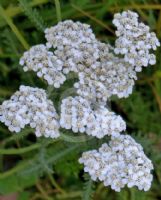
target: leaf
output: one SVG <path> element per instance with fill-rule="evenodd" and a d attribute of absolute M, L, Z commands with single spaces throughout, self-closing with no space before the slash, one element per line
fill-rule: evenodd
<path fill-rule="evenodd" d="M 29 49 L 29 45 L 19 30 L 13 22 L 11 18 L 7 15 L 3 7 L 0 5 L 0 14 L 2 17 L 10 27 L 12 31 L 13 31 L 17 38 L 21 43 L 26 50 Z"/>
<path fill-rule="evenodd" d="M 0 179 L 0 193 L 3 194 L 8 194 L 13 192 L 22 191 L 24 188 L 29 187 L 35 184 L 39 177 L 39 173 L 35 171 L 34 171 L 26 176 L 22 173 L 23 172 L 23 168 L 22 171 L 21 170 L 16 173 L 10 175 L 4 178 Z"/>
<path fill-rule="evenodd" d="M 33 159 L 21 162 L 14 168 L 8 171 L 1 174 L 0 175 L 0 193 L 2 194 L 6 194 L 11 192 L 20 191 L 35 184 L 39 177 L 41 177 L 43 173 L 44 173 L 46 169 L 43 169 L 42 163 L 40 162 L 38 162 L 38 158 L 37 157 L 33 158 Z M 79 147 L 78 143 L 77 145 L 70 146 L 69 148 L 59 149 L 59 151 L 53 155 L 53 154 L 47 159 L 45 161 L 47 166 L 48 165 L 52 165 L 56 162 L 64 157 Z"/>
<path fill-rule="evenodd" d="M 17 200 L 29 200 L 30 193 L 25 191 L 26 192 L 21 192 L 19 195 Z"/>
<path fill-rule="evenodd" d="M 91 200 L 93 196 L 94 191 L 94 187 L 93 182 L 91 178 L 89 176 L 85 175 L 84 178 L 85 176 L 85 182 L 83 190 L 82 200 Z"/>
<path fill-rule="evenodd" d="M 46 26 L 44 21 L 43 19 L 36 9 L 33 9 L 29 6 L 28 1 L 24 0 L 18 0 L 20 4 L 20 5 L 23 9 L 26 15 L 30 20 L 30 21 L 34 23 L 37 29 L 43 32 Z"/>

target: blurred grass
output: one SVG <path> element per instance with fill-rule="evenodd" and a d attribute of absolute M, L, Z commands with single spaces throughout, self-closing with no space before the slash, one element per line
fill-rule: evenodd
<path fill-rule="evenodd" d="M 150 26 L 152 30 L 156 32 L 160 40 L 161 38 L 161 4 L 159 0 L 90 0 L 60 0 L 61 16 L 58 10 L 59 4 L 56 8 L 54 0 L 0 0 L 0 101 L 2 102 L 18 89 L 19 85 L 22 84 L 39 87 L 47 88 L 46 83 L 36 77 L 34 73 L 24 73 L 18 63 L 20 57 L 26 49 L 33 45 L 45 42 L 43 32 L 44 28 L 56 24 L 58 20 L 62 17 L 63 20 L 67 19 L 80 20 L 91 25 L 96 35 L 100 40 L 113 43 L 115 39 L 114 28 L 111 22 L 114 13 L 124 10 L 131 9 L 139 13 L 142 20 Z M 73 199 L 77 200 L 82 199 L 85 193 L 85 198 L 91 199 L 87 191 L 91 191 L 91 180 L 87 181 L 86 188 L 83 187 L 85 180 L 82 174 L 82 169 L 77 160 L 82 151 L 98 146 L 104 141 L 98 141 L 94 139 L 88 141 L 84 143 L 84 136 L 80 138 L 76 138 L 68 132 L 62 135 L 61 141 L 54 141 L 46 139 L 36 139 L 32 133 L 33 131 L 27 128 L 19 134 L 12 135 L 3 124 L 0 124 L 0 171 L 0 194 L 5 194 L 15 192 L 19 192 L 19 200 L 32 199 L 61 199 Z M 109 188 L 105 188 L 101 183 L 95 183 L 95 189 L 93 195 L 93 200 L 156 200 L 161 199 L 161 99 L 161 50 L 157 50 L 157 64 L 153 67 L 146 68 L 140 74 L 133 94 L 127 99 L 118 100 L 112 99 L 112 106 L 113 110 L 122 115 L 127 122 L 128 127 L 127 130 L 137 141 L 143 145 L 145 152 L 152 160 L 155 166 L 154 175 L 154 181 L 152 185 L 152 189 L 148 192 L 143 192 L 136 189 L 124 189 L 119 193 L 114 192 Z M 60 93 L 66 91 L 71 86 L 72 80 L 65 84 L 61 90 L 54 90 L 51 99 L 59 106 Z"/>

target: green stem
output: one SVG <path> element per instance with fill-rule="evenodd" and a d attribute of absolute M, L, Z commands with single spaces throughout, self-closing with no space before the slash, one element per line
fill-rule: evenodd
<path fill-rule="evenodd" d="M 5 172 L 1 173 L 0 174 L 0 179 L 2 179 L 14 174 L 20 172 L 20 170 L 27 168 L 29 165 L 30 164 L 34 162 L 34 159 L 27 161 L 23 163 L 20 164 L 22 165 L 17 165 L 17 166 Z M 70 153 L 77 149 L 79 147 L 78 143 L 77 145 L 74 145 L 57 154 L 50 158 L 46 161 L 48 165 L 49 164 L 52 164 L 63 157 L 64 156 L 68 155 L 68 153 Z M 39 165 L 37 165 L 37 170 L 40 170 L 38 169 L 42 167 Z"/>
<path fill-rule="evenodd" d="M 40 148 L 41 146 L 41 144 L 39 143 L 35 144 L 34 144 L 30 146 L 22 148 L 16 149 L 0 149 L 0 156 L 1 154 L 5 155 L 9 155 L 7 154 L 11 155 L 18 154 L 22 154 L 35 150 Z M 48 141 L 47 145 L 48 143 L 48 145 L 55 142 L 59 140 L 60 139 L 57 139 L 53 140 Z"/>
<path fill-rule="evenodd" d="M 45 200 L 51 200 L 53 199 L 49 196 L 48 195 L 42 186 L 38 183 L 37 182 L 36 186 L 39 191 L 40 191 L 43 196 Z"/>
<path fill-rule="evenodd" d="M 28 135 L 28 134 L 32 133 L 33 130 L 31 129 L 25 129 L 18 134 L 14 134 L 8 138 L 7 138 L 2 141 L 3 146 L 4 145 L 8 144 L 8 143 L 13 141 L 17 139 L 21 139 Z M 1 129 L 0 127 L 0 131 L 3 131 Z"/>
<path fill-rule="evenodd" d="M 5 172 L 1 173 L 0 174 L 0 179 L 2 179 L 10 176 L 11 175 L 16 173 L 28 166 L 28 165 L 30 161 L 25 162 L 23 164 L 19 165 L 18 165 L 15 167 Z"/>
<path fill-rule="evenodd" d="M 27 153 L 28 152 L 39 148 L 40 146 L 40 144 L 36 144 L 32 145 L 28 147 L 21 148 L 17 149 L 0 149 L 0 154 L 6 155 L 11 154 L 9 155 L 20 154 Z"/>
<path fill-rule="evenodd" d="M 75 191 L 71 192 L 68 192 L 70 193 L 59 195 L 61 194 L 57 195 L 57 198 L 61 200 L 66 199 L 81 199 L 79 198 L 75 198 L 77 197 L 81 197 L 82 196 L 82 192 L 80 191 Z"/>
<path fill-rule="evenodd" d="M 47 145 L 51 144 L 58 141 L 59 140 L 60 140 L 72 143 L 83 143 L 85 142 L 93 139 L 93 137 L 81 136 L 71 136 L 61 133 L 59 138 L 58 139 L 50 140 L 47 142 Z M 42 144 L 38 143 L 27 147 L 15 149 L 14 148 L 10 149 L 0 149 L 0 155 L 3 154 L 3 155 L 7 155 L 22 154 L 27 153 L 34 150 L 38 149 L 42 146 L 40 145 Z M 9 139 L 11 139 L 10 137 Z M 5 145 L 4 143 L 3 145 Z"/>
<path fill-rule="evenodd" d="M 13 58 L 11 57 L 15 58 L 19 58 L 20 56 L 16 54 L 0 54 L 0 58 Z"/>
<path fill-rule="evenodd" d="M 16 27 L 12 21 L 12 20 L 6 13 L 2 6 L 0 4 L 0 14 L 4 19 L 10 27 L 18 39 L 26 50 L 30 49 L 29 48 L 29 45 L 25 39 L 19 31 L 17 27 Z"/>
<path fill-rule="evenodd" d="M 71 4 L 72 7 L 79 12 L 83 14 L 83 15 L 88 17 L 95 22 L 101 26 L 106 29 L 113 34 L 115 34 L 115 32 L 106 24 L 100 20 L 93 16 L 87 12 L 83 10 L 77 6 L 73 4 Z"/>
<path fill-rule="evenodd" d="M 85 142 L 93 139 L 93 137 L 87 136 L 71 136 L 61 133 L 61 134 L 60 138 L 64 141 L 72 143 L 84 143 Z"/>
<path fill-rule="evenodd" d="M 48 175 L 48 176 L 53 186 L 59 191 L 63 194 L 67 194 L 66 193 L 57 183 L 53 177 L 49 172 Z"/>
<path fill-rule="evenodd" d="M 132 189 L 130 189 L 130 194 L 131 198 L 129 199 L 134 200 L 135 200 L 135 191 Z"/>
<path fill-rule="evenodd" d="M 55 0 L 56 11 L 57 21 L 60 22 L 62 20 L 61 13 L 60 3 L 59 0 Z"/>

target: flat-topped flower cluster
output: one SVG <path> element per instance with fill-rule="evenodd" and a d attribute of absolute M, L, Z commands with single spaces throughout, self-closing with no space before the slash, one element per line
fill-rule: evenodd
<path fill-rule="evenodd" d="M 79 162 L 84 164 L 85 166 L 84 170 L 90 174 L 92 180 L 97 180 L 103 181 L 105 186 L 111 186 L 112 189 L 119 192 L 126 184 L 130 188 L 134 186 L 138 186 L 138 189 L 148 191 L 151 185 L 152 177 L 150 172 L 153 168 L 151 161 L 146 157 L 141 146 L 137 143 L 135 141 L 131 136 L 127 135 L 121 135 L 117 138 L 112 138 L 109 144 L 104 143 L 98 150 L 94 150 L 88 151 L 83 153 L 81 159 L 80 157 Z"/>
<path fill-rule="evenodd" d="M 59 118 L 53 105 L 52 101 L 48 100 L 45 91 L 42 89 L 34 88 L 27 86 L 20 86 L 20 89 L 13 95 L 12 95 L 10 100 L 8 100 L 4 101 L 2 105 L 0 107 L 0 121 L 5 123 L 6 126 L 8 126 L 9 130 L 13 132 L 20 132 L 22 128 L 29 124 L 31 128 L 35 128 L 35 133 L 37 137 L 42 136 L 48 137 L 55 138 L 59 137 L 59 121 L 58 123 Z"/>
<path fill-rule="evenodd" d="M 105 186 L 110 186 L 114 191 L 119 191 L 126 185 L 129 187 L 136 186 L 141 190 L 147 191 L 150 188 L 152 179 L 151 171 L 153 168 L 151 161 L 146 157 L 141 146 L 134 141 L 130 136 L 121 134 L 126 128 L 126 124 L 122 117 L 111 111 L 107 106 L 107 101 L 110 101 L 110 97 L 114 95 L 119 98 L 126 98 L 132 93 L 134 84 L 137 79 L 137 72 L 141 72 L 142 68 L 156 63 L 155 55 L 150 50 L 156 50 L 160 44 L 155 34 L 149 30 L 149 27 L 139 21 L 137 13 L 130 11 L 126 11 L 114 15 L 113 24 L 117 27 L 116 34 L 117 38 L 114 46 L 98 41 L 89 25 L 69 20 L 60 22 L 56 25 L 45 30 L 46 44 L 39 44 L 32 47 L 27 51 L 23 55 L 20 59 L 20 64 L 25 71 L 32 71 L 36 72 L 37 76 L 42 78 L 51 86 L 58 88 L 66 81 L 67 75 L 71 72 L 76 74 L 78 78 L 78 82 L 73 85 L 78 95 L 66 97 L 62 100 L 60 108 L 60 114 L 56 112 L 52 101 L 48 100 L 45 90 L 34 88 L 27 86 L 20 86 L 20 89 L 8 100 L 4 101 L 0 108 L 0 121 L 5 123 L 11 132 L 20 132 L 22 128 L 28 125 L 35 129 L 35 133 L 37 137 L 42 136 L 56 138 L 60 136 L 59 128 L 71 129 L 75 133 L 84 133 L 99 139 L 105 136 L 111 136 L 111 141 L 102 145 L 98 150 L 91 150 L 83 153 L 79 162 L 85 165 L 84 170 L 89 173 L 92 179 L 103 181 Z"/>
<path fill-rule="evenodd" d="M 86 134 L 97 137 L 98 138 L 102 138 L 106 135 L 112 136 L 114 137 L 118 136 L 120 132 L 124 131 L 126 129 L 126 125 L 122 118 L 114 113 L 109 111 L 106 107 L 102 106 L 95 110 L 92 109 L 88 101 L 79 96 L 75 96 L 77 97 L 68 97 L 62 100 L 61 108 L 60 123 L 61 127 L 68 129 L 72 129 L 73 132 L 86 132 Z"/>

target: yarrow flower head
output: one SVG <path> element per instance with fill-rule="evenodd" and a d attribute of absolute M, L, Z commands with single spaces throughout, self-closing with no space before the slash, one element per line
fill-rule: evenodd
<path fill-rule="evenodd" d="M 150 53 L 150 49 L 156 50 L 159 45 L 160 47 L 160 43 L 156 36 L 157 35 L 153 32 L 149 32 L 149 27 L 143 23 L 138 21 L 138 14 L 134 12 L 130 11 L 123 11 L 125 12 L 115 14 L 114 17 L 113 23 L 117 28 L 116 35 L 118 38 L 115 43 L 115 53 L 124 55 L 124 58 L 126 62 L 128 62 L 134 66 L 136 71 L 140 71 L 142 70 L 142 66 L 146 67 L 149 64 L 153 65 L 157 62 L 156 61 L 155 55 Z"/>
<path fill-rule="evenodd" d="M 77 94 L 84 98 L 90 102 L 96 103 L 96 102 L 102 105 L 105 105 L 107 101 L 108 97 L 108 93 L 106 88 L 105 85 L 100 82 L 101 81 L 94 80 L 90 78 L 84 73 L 80 73 L 79 76 L 79 82 L 75 83 L 74 86 L 76 89 Z"/>
<path fill-rule="evenodd" d="M 60 87 L 61 83 L 62 85 L 66 79 L 66 78 L 61 71 L 63 66 L 63 65 L 62 61 L 57 58 L 53 53 L 54 52 L 49 51 L 45 45 L 41 44 L 32 46 L 30 50 L 25 52 L 23 56 L 21 57 L 20 61 L 20 65 L 22 65 L 25 72 L 26 71 L 32 71 L 30 70 L 37 72 L 37 76 L 39 77 L 43 77 L 48 83 L 49 85 L 53 85 L 56 88 Z"/>
<path fill-rule="evenodd" d="M 124 120 L 123 120 L 121 116 L 117 115 L 113 112 L 109 111 L 106 107 L 102 106 L 101 106 L 93 111 L 94 119 L 94 120 L 87 124 L 87 128 L 86 131 L 88 135 L 94 136 L 98 138 L 102 138 L 107 135 L 113 137 L 119 137 L 119 136 L 121 132 L 126 130 L 126 124 Z"/>
<path fill-rule="evenodd" d="M 81 22 L 74 22 L 71 20 L 67 20 L 63 22 L 59 22 L 57 25 L 50 28 L 47 28 L 45 31 L 45 36 L 48 42 L 47 41 L 47 46 L 50 47 L 59 48 L 59 47 L 64 45 L 65 46 L 67 45 L 72 46 L 77 48 L 80 44 L 87 43 L 93 43 L 91 42 L 95 39 L 95 35 L 91 32 L 93 32 L 89 25 L 80 23 Z"/>
<path fill-rule="evenodd" d="M 93 110 L 92 105 L 90 105 L 88 101 L 79 96 L 75 96 L 77 97 L 68 97 L 62 101 L 61 107 L 60 124 L 62 128 L 71 129 L 75 132 L 85 132 L 89 135 L 94 136 L 98 138 L 102 138 L 106 135 L 114 136 L 118 136 L 120 132 L 124 131 L 126 129 L 126 125 L 122 118 L 114 113 L 109 111 L 106 107 L 101 107 L 94 109 Z"/>
<path fill-rule="evenodd" d="M 74 131 L 72 132 L 85 132 L 87 123 L 91 120 L 93 119 L 92 110 L 90 109 L 90 105 L 88 101 L 82 98 L 82 97 L 77 96 L 75 97 L 68 97 L 62 100 L 61 108 L 60 123 L 60 124 L 62 128 L 71 129 Z"/>
<path fill-rule="evenodd" d="M 19 90 L 13 95 L 12 95 L 10 100 L 7 100 L 3 102 L 3 103 L 0 107 L 0 121 L 6 123 L 4 124 L 8 127 L 11 132 L 20 132 L 26 125 L 30 125 L 31 128 L 35 128 L 35 133 L 37 137 L 42 136 L 48 137 L 55 138 L 59 137 L 59 125 L 58 121 L 59 119 L 54 107 L 52 101 L 48 100 L 45 92 L 43 89 L 33 88 L 28 86 L 24 86 L 22 85 Z"/>
<path fill-rule="evenodd" d="M 94 181 L 98 180 L 103 181 L 105 186 L 111 186 L 112 189 L 118 192 L 126 185 L 130 188 L 134 186 L 137 186 L 139 190 L 143 190 L 145 191 L 149 190 L 153 178 L 150 172 L 153 168 L 151 161 L 146 157 L 141 146 L 137 143 L 135 141 L 131 136 L 125 135 L 121 135 L 115 139 L 115 137 L 107 144 L 102 144 L 98 151 L 94 150 L 88 151 L 83 153 L 81 158 L 79 160 L 80 163 L 84 164 L 84 171 L 89 173 L 91 177 Z"/>
<path fill-rule="evenodd" d="M 119 98 L 127 97 L 131 94 L 133 90 L 134 82 L 137 78 L 136 73 L 133 69 L 133 67 L 122 59 L 116 57 L 109 60 L 105 60 L 107 61 L 100 64 L 102 65 L 95 70 L 89 75 L 88 74 L 83 72 L 79 74 L 79 82 L 75 83 L 74 86 L 77 90 L 77 93 L 81 96 L 87 99 L 87 100 L 96 102 L 100 104 L 105 105 L 107 101 L 111 96 L 115 95 Z"/>
<path fill-rule="evenodd" d="M 63 71 L 66 75 L 67 74 L 71 71 L 78 72 L 88 67 L 93 66 L 91 65 L 95 63 L 95 61 L 98 57 L 97 41 L 89 25 L 80 23 L 81 22 L 74 22 L 71 20 L 67 20 L 63 22 L 59 22 L 56 26 L 49 28 L 48 27 L 45 31 L 45 36 L 47 40 L 47 47 L 53 47 L 57 50 L 55 50 L 55 54 L 59 59 L 63 61 Z M 94 60 L 92 59 L 95 58 Z"/>
<path fill-rule="evenodd" d="M 91 78 L 93 78 L 98 81 L 102 83 L 106 88 L 108 96 L 108 98 L 114 95 L 115 95 L 120 98 L 124 97 L 128 97 L 132 92 L 132 89 L 134 85 L 134 80 L 138 79 L 137 78 L 135 70 L 134 72 L 134 67 L 123 59 L 119 58 L 120 57 L 115 56 L 113 47 L 107 44 L 99 42 L 98 44 L 99 52 L 99 60 L 100 66 L 95 69 L 91 74 Z"/>
<path fill-rule="evenodd" d="M 99 58 L 95 64 L 95 67 L 89 69 L 79 73 L 78 75 L 79 81 L 73 85 L 76 89 L 78 94 L 89 101 L 96 102 L 102 105 L 105 105 L 107 101 L 111 96 L 115 95 L 120 98 L 124 97 L 128 97 L 132 92 L 133 86 L 134 86 L 134 82 L 137 78 L 136 73 L 133 66 L 127 62 L 124 61 L 124 59 L 116 57 L 113 52 L 113 48 L 110 45 L 103 43 L 97 41 L 97 46 L 99 50 Z"/>
<path fill-rule="evenodd" d="M 71 20 L 60 22 L 55 26 L 45 29 L 45 36 L 47 40 L 46 46 L 44 45 L 37 45 L 33 47 L 27 52 L 25 52 L 23 57 L 20 60 L 20 64 L 24 66 L 24 70 L 31 70 L 36 71 L 38 76 L 44 78 L 50 86 L 59 87 L 66 79 L 65 75 L 71 72 L 75 72 L 78 74 L 79 82 L 75 84 L 77 94 L 88 100 L 94 101 L 100 104 L 105 105 L 108 98 L 114 95 L 120 98 L 127 97 L 132 93 L 135 79 L 137 81 L 136 71 L 141 71 L 141 67 L 149 64 L 155 64 L 155 55 L 150 53 L 150 49 L 156 49 L 160 44 L 155 34 L 149 32 L 149 27 L 143 24 L 138 22 L 138 15 L 131 11 L 126 11 L 122 13 L 115 14 L 113 22 L 117 29 L 116 34 L 118 38 L 116 41 L 114 49 L 111 45 L 103 43 L 97 40 L 92 30 L 89 25 L 78 22 L 74 22 Z M 124 54 L 123 58 L 116 56 L 116 54 Z M 51 47 L 55 49 L 53 54 L 52 50 L 54 49 L 49 50 Z"/>

